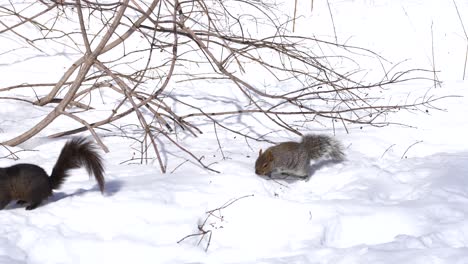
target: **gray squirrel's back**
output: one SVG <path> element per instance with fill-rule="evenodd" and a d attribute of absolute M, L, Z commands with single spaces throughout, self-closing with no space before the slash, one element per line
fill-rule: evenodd
<path fill-rule="evenodd" d="M 310 157 L 310 151 L 301 143 L 295 142 L 289 141 L 291 142 L 284 142 L 277 145 L 269 148 L 269 149 L 275 158 L 274 161 L 275 165 L 279 166 L 283 166 L 292 168 L 304 166 L 305 161 L 308 164 L 310 160 L 309 155 Z"/>

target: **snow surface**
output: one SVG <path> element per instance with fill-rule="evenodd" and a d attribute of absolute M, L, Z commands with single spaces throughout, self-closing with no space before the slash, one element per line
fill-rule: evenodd
<path fill-rule="evenodd" d="M 137 147 L 130 140 L 109 136 L 103 138 L 111 153 L 104 155 L 106 162 L 106 194 L 101 196 L 95 183 L 89 180 L 84 170 L 76 170 L 63 187 L 38 209 L 29 212 L 12 203 L 0 213 L 0 263 L 301 263 L 345 264 L 354 263 L 410 263 L 415 264 L 438 263 L 468 263 L 468 121 L 467 81 L 462 80 L 466 40 L 452 1 L 349 0 L 345 1 L 329 1 L 338 39 L 356 46 L 365 46 L 396 62 L 408 59 L 408 66 L 432 68 L 431 26 L 438 78 L 444 83 L 431 91 L 437 95 L 461 95 L 436 103 L 446 111 L 401 112 L 391 118 L 414 127 L 391 126 L 380 128 L 349 126 L 349 134 L 343 129 L 336 129 L 336 136 L 346 147 L 347 160 L 342 163 L 319 166 L 308 181 L 271 181 L 255 175 L 253 166 L 259 148 L 269 147 L 267 143 L 250 141 L 225 131 L 217 131 L 226 159 L 222 158 L 211 123 L 202 128 L 205 133 L 198 138 L 183 136 L 179 140 L 199 157 L 204 156 L 220 174 L 203 170 L 193 162 L 187 162 L 178 167 L 186 159 L 180 151 L 167 145 L 166 158 L 171 160 L 168 174 L 161 174 L 157 163 L 146 165 L 125 162 L 133 156 Z M 49 139 L 44 136 L 77 125 L 69 119 L 59 118 L 42 134 L 11 150 L 18 151 L 19 161 L 39 164 L 49 173 L 66 139 Z M 50 110 L 2 99 L 0 111 L 0 139 L 5 140 L 29 128 Z M 322 37 L 334 38 L 327 1 L 314 1 L 314 10 L 310 12 L 310 1 L 302 0 L 299 9 L 298 29 Z M 6 83 L 18 83 L 24 74 L 33 79 L 43 77 L 42 68 L 29 71 L 17 66 L 16 59 L 2 54 L 0 70 Z M 282 132 L 268 134 L 272 141 L 297 140 L 295 136 Z M 464 23 L 468 27 L 468 1 L 457 1 Z M 207 235 L 190 237 L 178 242 L 188 235 L 199 233 L 198 226 L 202 224 Z M 331 134 L 331 127 L 317 126 L 313 131 Z M 54 67 L 60 70 L 69 60 L 59 59 Z M 15 162 L 10 159 L 0 159 L 0 166 L 9 166 Z M 244 118 L 253 127 L 258 125 L 254 119 Z M 0 149 L 1 157 L 9 154 L 6 150 Z M 211 214 L 206 212 L 225 206 Z"/>

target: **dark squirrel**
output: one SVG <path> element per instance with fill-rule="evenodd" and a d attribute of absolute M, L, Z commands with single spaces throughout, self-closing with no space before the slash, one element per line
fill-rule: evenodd
<path fill-rule="evenodd" d="M 93 174 L 99 186 L 101 193 L 103 193 L 105 180 L 103 175 L 104 169 L 102 158 L 98 153 L 94 144 L 85 138 L 79 137 L 69 140 L 63 147 L 53 169 L 50 178 L 43 168 L 33 164 L 18 164 L 8 167 L 0 168 L 0 211 L 12 201 L 17 200 L 19 204 L 28 204 L 25 210 L 32 210 L 39 206 L 43 200 L 52 195 L 52 190 L 59 189 L 69 175 L 69 171 L 76 168 L 85 167 L 89 175 Z"/>

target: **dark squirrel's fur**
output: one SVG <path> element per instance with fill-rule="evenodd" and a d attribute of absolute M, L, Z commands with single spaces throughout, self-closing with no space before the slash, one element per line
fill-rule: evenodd
<path fill-rule="evenodd" d="M 105 182 L 103 174 L 104 170 L 102 159 L 96 150 L 94 144 L 85 138 L 78 137 L 70 140 L 64 145 L 53 169 L 50 178 L 47 174 L 41 167 L 33 164 L 18 164 L 8 167 L 0 168 L 0 210 L 2 209 L 12 201 L 17 200 L 19 204 L 29 203 L 25 210 L 32 210 L 39 206 L 41 202 L 52 194 L 52 190 L 59 189 L 69 175 L 69 171 L 76 168 L 85 167 L 89 175 L 93 174 L 102 193 L 104 189 Z"/>

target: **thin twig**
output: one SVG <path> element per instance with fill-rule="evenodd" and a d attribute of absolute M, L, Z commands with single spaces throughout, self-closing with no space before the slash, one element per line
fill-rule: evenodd
<path fill-rule="evenodd" d="M 170 174 L 174 173 L 177 169 L 190 160 L 188 160 L 188 159 L 184 161 L 175 167 L 170 173 Z"/>
<path fill-rule="evenodd" d="M 410 148 L 419 143 L 424 142 L 421 140 L 419 141 L 418 141 L 410 145 L 405 151 L 401 157 L 401 159 L 406 158 L 406 157 L 405 155 Z"/>
<path fill-rule="evenodd" d="M 462 79 L 465 80 L 467 64 L 468 62 L 468 34 L 466 30 L 462 19 L 457 5 L 455 1 L 456 0 L 453 0 L 454 5 L 463 30 L 465 37 L 465 38 L 467 42 L 467 47 L 465 55 L 465 60 L 464 64 L 463 73 Z"/>
<path fill-rule="evenodd" d="M 383 157 L 392 147 L 396 145 L 397 144 L 393 144 L 389 146 L 383 153 L 380 158 L 384 158 Z"/>
<path fill-rule="evenodd" d="M 434 46 L 434 40 L 433 35 L 434 37 L 433 30 L 433 20 L 431 23 L 431 36 L 432 56 L 432 60 L 434 84 L 434 88 L 436 88 L 438 82 L 437 79 L 436 68 L 435 63 Z"/>
<path fill-rule="evenodd" d="M 232 199 L 227 202 L 221 206 L 217 208 L 210 210 L 205 213 L 207 215 L 202 223 L 197 225 L 198 233 L 190 234 L 185 236 L 176 243 L 180 243 L 188 238 L 192 237 L 199 236 L 200 238 L 197 244 L 198 245 L 200 245 L 203 240 L 208 233 L 208 239 L 207 244 L 204 251 L 208 251 L 209 246 L 210 246 L 213 233 L 211 229 L 206 230 L 205 226 L 207 222 L 211 217 L 215 217 L 215 218 L 220 220 L 221 221 L 225 220 L 222 216 L 220 217 L 214 215 L 214 212 L 219 212 L 223 209 L 225 209 L 234 203 L 242 199 L 249 197 L 253 197 L 254 195 L 252 194 L 250 195 L 246 195 L 238 198 Z"/>
<path fill-rule="evenodd" d="M 329 0 L 327 0 L 327 4 L 328 8 L 332 23 L 333 27 L 334 34 L 335 38 L 335 43 L 338 43 L 337 35 L 336 31 L 335 22 L 334 24 L 334 19 L 330 4 Z"/>
<path fill-rule="evenodd" d="M 223 160 L 227 159 L 225 158 L 221 143 L 220 143 L 216 127 L 216 123 L 214 121 L 213 124 L 216 138 L 218 145 L 219 148 L 222 155 Z"/>
<path fill-rule="evenodd" d="M 295 0 L 294 4 L 294 8 L 293 23 L 293 28 L 292 32 L 295 32 L 295 28 L 297 16 L 297 8 L 298 0 Z"/>

